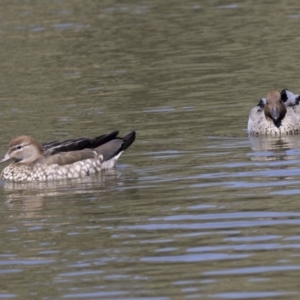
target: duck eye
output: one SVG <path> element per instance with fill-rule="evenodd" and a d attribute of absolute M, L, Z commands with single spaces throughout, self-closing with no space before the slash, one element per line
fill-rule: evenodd
<path fill-rule="evenodd" d="M 19 150 L 23 147 L 20 145 L 19 145 L 15 147 L 17 148 L 15 149 Z"/>

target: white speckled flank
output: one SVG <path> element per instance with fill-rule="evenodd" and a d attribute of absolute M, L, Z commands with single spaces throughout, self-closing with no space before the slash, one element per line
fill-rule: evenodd
<path fill-rule="evenodd" d="M 135 139 L 135 131 L 128 134 L 123 138 L 117 137 L 118 131 L 91 139 L 82 138 L 60 142 L 52 142 L 41 145 L 31 137 L 27 136 L 18 137 L 11 141 L 7 152 L 0 162 L 3 162 L 12 159 L 14 162 L 7 166 L 1 173 L 1 179 L 12 181 L 21 182 L 26 181 L 30 182 L 35 181 L 44 181 L 71 178 L 77 178 L 91 175 L 106 169 L 110 169 L 114 167 L 121 153 L 129 147 Z"/>
<path fill-rule="evenodd" d="M 287 90 L 284 90 L 280 93 L 276 91 L 272 91 L 268 93 L 267 98 L 262 98 L 257 106 L 252 109 L 249 116 L 247 130 L 249 135 L 259 136 L 263 135 L 268 136 L 273 136 L 292 135 L 300 133 L 300 114 L 299 95 L 295 95 Z"/>
<path fill-rule="evenodd" d="M 44 165 L 38 163 L 30 166 L 18 163 L 13 163 L 8 166 L 2 171 L 1 176 L 2 179 L 13 181 L 39 181 L 54 180 L 66 178 L 75 178 L 87 176 L 94 174 L 104 169 L 114 168 L 116 161 L 117 160 L 113 159 L 108 162 L 101 163 L 100 159 L 88 159 L 83 161 L 72 163 L 74 164 L 65 165 L 61 166 L 56 164 L 50 165 Z"/>

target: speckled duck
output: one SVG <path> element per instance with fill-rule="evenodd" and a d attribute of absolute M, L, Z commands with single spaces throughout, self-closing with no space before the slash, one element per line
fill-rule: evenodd
<path fill-rule="evenodd" d="M 1 179 L 6 180 L 20 182 L 42 181 L 53 180 L 68 178 L 76 178 L 90 175 L 106 169 L 110 169 L 114 167 L 118 158 L 135 140 L 135 131 L 130 132 L 122 138 L 118 136 L 119 131 L 114 131 L 108 134 L 99 136 L 93 139 L 85 138 L 80 138 L 68 140 L 61 142 L 56 141 L 40 144 L 32 137 L 23 135 L 16 138 L 11 141 L 7 152 L 1 160 L 0 163 L 10 160 L 14 161 L 5 168 L 0 175 Z"/>
<path fill-rule="evenodd" d="M 259 101 L 258 105 L 251 110 L 248 121 L 248 134 L 256 136 L 266 135 L 267 136 L 273 136 L 292 135 L 300 133 L 300 107 L 299 103 L 300 97 L 285 89 L 281 93 L 278 91 L 272 91 L 268 92 L 267 96 Z"/>

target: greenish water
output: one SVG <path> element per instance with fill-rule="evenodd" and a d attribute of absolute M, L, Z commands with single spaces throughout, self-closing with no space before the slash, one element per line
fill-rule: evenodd
<path fill-rule="evenodd" d="M 122 156 L 115 170 L 80 180 L 30 184 L 0 183 L 0 299 L 7 299 L 201 299 L 298 299 L 300 292 L 298 280 L 300 272 L 299 137 L 276 140 L 247 139 L 246 128 L 249 111 L 268 90 L 287 88 L 298 94 L 299 18 L 297 1 L 167 1 L 45 1 L 1 1 L 0 6 L 0 106 L 1 136 L 0 152 L 4 154 L 11 138 L 23 134 L 31 135 L 42 142 L 84 136 L 93 136 L 118 129 L 123 134 L 136 128 L 137 140 Z"/>

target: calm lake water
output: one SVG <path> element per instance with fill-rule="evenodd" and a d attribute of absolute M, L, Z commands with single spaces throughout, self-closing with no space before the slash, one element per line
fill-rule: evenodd
<path fill-rule="evenodd" d="M 287 88 L 296 93 L 300 93 L 299 72 L 299 2 L 295 0 L 235 1 L 208 0 L 166 1 L 61 0 L 55 1 L 1 1 L 0 6 L 0 107 L 1 137 L 0 152 L 4 154 L 11 138 L 27 133 L 42 142 L 84 136 L 94 136 L 118 129 L 123 134 L 135 128 L 138 140 L 122 156 L 115 170 L 80 180 L 30 184 L 0 183 L 0 299 L 133 299 L 137 300 L 198 299 L 300 299 L 300 136 L 277 139 L 249 139 L 246 132 L 249 111 L 268 90 Z"/>

